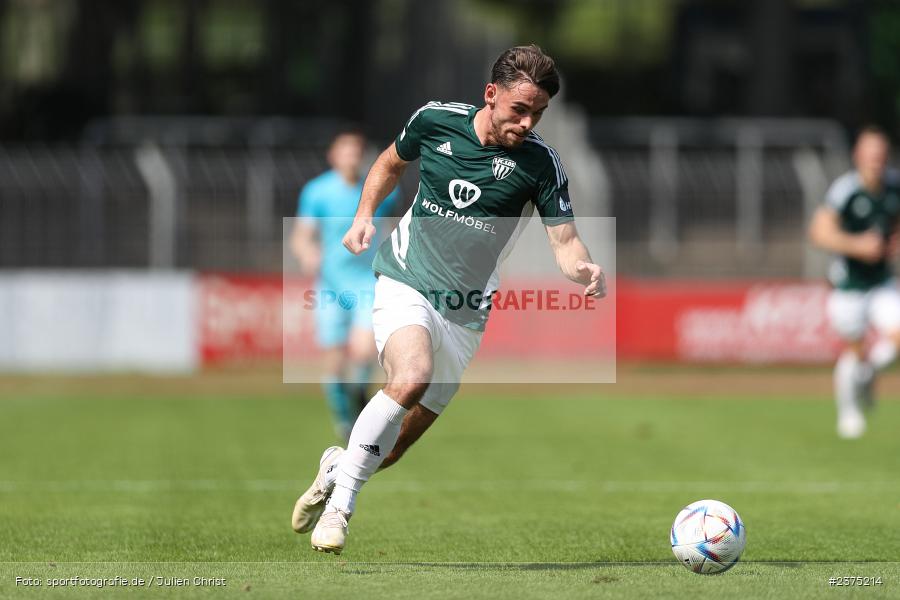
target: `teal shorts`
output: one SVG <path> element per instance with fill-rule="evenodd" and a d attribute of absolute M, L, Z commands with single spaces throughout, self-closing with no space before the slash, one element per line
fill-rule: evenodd
<path fill-rule="evenodd" d="M 320 285 L 315 292 L 317 300 L 315 309 L 318 345 L 323 348 L 329 348 L 345 345 L 353 328 L 372 329 L 372 308 L 374 297 L 374 281 L 372 286 L 343 286 L 339 289 Z"/>

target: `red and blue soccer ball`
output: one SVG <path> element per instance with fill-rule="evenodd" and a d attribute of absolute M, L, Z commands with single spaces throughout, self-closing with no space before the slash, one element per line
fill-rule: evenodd
<path fill-rule="evenodd" d="M 673 553 L 685 567 L 698 574 L 711 574 L 724 572 L 736 564 L 741 555 L 746 543 L 746 531 L 743 522 L 735 510 L 726 504 L 715 500 L 700 500 L 685 507 L 678 514 L 672 526 L 670 538 Z"/>

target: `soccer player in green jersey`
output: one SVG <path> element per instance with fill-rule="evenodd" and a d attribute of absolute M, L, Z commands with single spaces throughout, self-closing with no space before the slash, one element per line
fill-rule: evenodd
<path fill-rule="evenodd" d="M 584 295 L 602 297 L 606 292 L 603 271 L 592 260 L 576 230 L 568 190 L 568 180 L 558 155 L 533 130 L 559 88 L 559 77 L 552 59 L 534 45 L 507 49 L 495 62 L 481 108 L 454 102 L 429 102 L 413 114 L 394 142 L 381 154 L 366 179 L 355 220 L 344 238 L 344 246 L 355 255 L 367 250 L 374 235 L 373 214 L 412 160 L 420 159 L 418 193 L 410 209 L 378 251 L 372 267 L 378 276 L 373 307 L 373 325 L 379 359 L 386 372 L 387 384 L 372 398 L 355 422 L 346 451 L 333 447 L 324 452 L 315 482 L 297 501 L 291 520 L 297 532 L 313 531 L 310 544 L 319 551 L 340 553 L 345 545 L 347 522 L 354 510 L 356 495 L 375 471 L 393 464 L 431 425 L 456 393 L 464 369 L 478 348 L 498 280 L 496 268 L 535 208 L 541 218 L 560 269 L 569 279 L 584 286 Z"/>
<path fill-rule="evenodd" d="M 839 177 L 827 192 L 825 203 L 816 212 L 810 226 L 810 237 L 814 244 L 837 255 L 828 275 L 834 288 L 828 299 L 827 312 L 832 326 L 845 342 L 845 347 L 835 366 L 834 381 L 838 417 L 837 432 L 842 438 L 858 438 L 864 433 L 866 424 L 863 409 L 872 404 L 872 386 L 875 374 L 893 361 L 900 346 L 900 295 L 890 262 L 896 252 L 895 242 L 900 212 L 900 178 L 896 172 L 887 168 L 890 147 L 888 136 L 879 128 L 869 127 L 862 130 L 855 143 L 853 154 L 855 169 Z M 864 339 L 870 324 L 880 336 L 867 351 Z"/>

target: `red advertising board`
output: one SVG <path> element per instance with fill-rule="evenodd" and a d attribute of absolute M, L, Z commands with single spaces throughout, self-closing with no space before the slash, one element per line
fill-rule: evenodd
<path fill-rule="evenodd" d="M 198 276 L 197 289 L 200 355 L 204 364 L 264 359 L 280 359 L 282 354 L 282 282 L 280 277 L 206 274 Z"/>
<path fill-rule="evenodd" d="M 839 341 L 828 326 L 825 308 L 829 288 L 822 283 L 767 281 L 725 282 L 691 281 L 620 281 L 618 299 L 619 357 L 623 359 L 650 359 L 695 362 L 772 363 L 811 363 L 831 361 L 836 355 Z"/>
<path fill-rule="evenodd" d="M 620 279 L 610 283 L 610 297 L 591 307 L 572 304 L 578 296 L 578 287 L 553 282 L 521 280 L 505 282 L 479 352 L 479 358 L 506 358 L 545 356 L 610 356 L 613 346 L 618 359 L 750 363 L 807 363 L 832 361 L 837 352 L 838 340 L 830 330 L 824 313 L 828 287 L 815 283 L 772 281 L 723 282 L 693 281 L 648 281 Z M 289 282 L 286 294 L 279 276 L 202 275 L 198 278 L 200 351 L 204 364 L 261 359 L 280 360 L 285 349 L 294 358 L 315 355 L 314 313 L 304 309 L 303 293 L 312 283 L 303 279 Z"/>

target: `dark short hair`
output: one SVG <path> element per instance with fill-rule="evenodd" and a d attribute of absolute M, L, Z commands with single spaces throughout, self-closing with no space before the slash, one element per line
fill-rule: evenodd
<path fill-rule="evenodd" d="M 366 141 L 366 134 L 358 125 L 348 125 L 337 130 L 329 144 L 333 146 L 336 141 L 342 137 L 346 136 L 359 138 L 364 145 Z"/>
<path fill-rule="evenodd" d="M 524 80 L 530 82 L 546 91 L 551 98 L 558 93 L 560 86 L 560 78 L 553 59 L 547 55 L 537 46 L 533 44 L 526 46 L 517 46 L 504 51 L 498 58 L 491 69 L 491 82 L 508 88 L 518 82 Z"/>
<path fill-rule="evenodd" d="M 875 124 L 866 124 L 857 131 L 856 141 L 857 141 L 866 135 L 873 135 L 881 137 L 890 144 L 890 137 L 885 129 Z"/>

